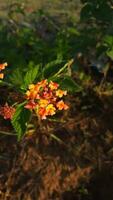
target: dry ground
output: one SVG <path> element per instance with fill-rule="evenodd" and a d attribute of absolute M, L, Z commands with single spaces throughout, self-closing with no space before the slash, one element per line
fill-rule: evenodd
<path fill-rule="evenodd" d="M 76 20 L 77 17 L 78 19 L 78 12 L 80 5 L 80 0 L 70 0 L 72 1 L 62 0 L 63 1 L 59 0 L 18 0 L 20 1 L 16 0 L 0 0 L 0 15 L 3 16 L 6 14 L 5 9 L 5 7 L 9 6 L 12 3 L 17 2 L 21 2 L 28 6 L 30 8 L 35 9 L 37 9 L 35 8 L 40 9 L 40 8 L 45 10 L 49 12 L 53 15 L 58 15 L 62 13 L 66 14 L 67 15 L 68 15 Z"/>

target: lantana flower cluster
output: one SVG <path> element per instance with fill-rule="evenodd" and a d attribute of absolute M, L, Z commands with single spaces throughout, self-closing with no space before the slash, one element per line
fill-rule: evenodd
<path fill-rule="evenodd" d="M 35 111 L 36 115 L 42 119 L 46 119 L 48 116 L 52 116 L 55 115 L 58 110 L 66 110 L 68 109 L 68 105 L 65 103 L 64 102 L 62 98 L 67 95 L 67 91 L 63 90 L 62 91 L 59 87 L 59 84 L 55 82 L 51 81 L 50 82 L 46 79 L 41 81 L 36 84 L 33 84 L 29 85 L 29 88 L 26 93 L 26 98 L 28 101 L 26 105 L 25 104 L 25 108 Z"/>
<path fill-rule="evenodd" d="M 12 119 L 13 116 L 16 110 L 14 107 L 10 106 L 6 103 L 4 106 L 0 106 L 0 115 L 3 116 L 4 119 Z"/>

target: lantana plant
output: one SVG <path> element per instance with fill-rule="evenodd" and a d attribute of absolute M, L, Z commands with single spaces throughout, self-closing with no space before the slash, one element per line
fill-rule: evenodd
<path fill-rule="evenodd" d="M 19 140 L 26 132 L 26 129 L 31 122 L 34 116 L 37 122 L 37 123 L 41 124 L 41 121 L 50 120 L 54 120 L 53 116 L 56 114 L 66 110 L 69 108 L 69 105 L 65 102 L 68 92 L 73 90 L 74 91 L 80 91 L 81 89 L 73 80 L 70 76 L 70 68 L 73 62 L 73 60 L 71 60 L 62 67 L 56 67 L 57 65 L 61 63 L 61 61 L 56 61 L 49 64 L 43 68 L 40 68 L 40 64 L 39 66 L 32 66 L 27 70 L 22 79 L 22 81 L 21 85 L 16 85 L 16 82 L 20 82 L 16 80 L 13 83 L 9 82 L 8 83 L 3 80 L 5 74 L 1 73 L 0 72 L 1 83 L 11 87 L 13 87 L 17 94 L 20 94 L 21 100 L 16 102 L 15 103 L 13 99 L 13 105 L 10 106 L 7 101 L 4 105 L 0 105 L 0 115 L 6 120 L 11 120 L 11 122 L 17 134 Z M 2 63 L 4 64 L 0 64 L 0 71 L 4 70 L 7 65 L 7 63 Z M 54 67 L 55 64 L 56 66 Z"/>

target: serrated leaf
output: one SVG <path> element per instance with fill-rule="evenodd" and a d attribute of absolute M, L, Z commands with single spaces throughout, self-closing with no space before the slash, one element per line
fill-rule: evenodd
<path fill-rule="evenodd" d="M 20 86 L 23 82 L 23 74 L 19 68 L 17 68 L 17 70 L 16 68 L 10 76 L 9 79 L 11 82 L 13 84 L 17 86 Z"/>
<path fill-rule="evenodd" d="M 52 76 L 58 72 L 62 67 L 63 61 L 61 60 L 55 60 L 51 62 L 46 65 L 43 69 L 43 76 L 46 78 L 48 78 Z"/>
<path fill-rule="evenodd" d="M 24 78 L 24 84 L 22 84 L 21 89 L 27 89 L 30 83 L 31 84 L 34 82 L 38 75 L 40 66 L 38 65 L 34 67 L 29 69 L 26 74 Z"/>
<path fill-rule="evenodd" d="M 18 138 L 20 141 L 21 136 L 22 137 L 26 130 L 26 124 L 29 120 L 31 113 L 30 111 L 24 108 L 25 102 L 21 104 L 19 104 L 13 117 L 11 121 L 12 124 L 14 128 L 17 133 Z"/>

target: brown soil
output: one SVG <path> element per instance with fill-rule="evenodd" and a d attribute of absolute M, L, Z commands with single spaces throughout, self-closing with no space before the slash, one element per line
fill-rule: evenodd
<path fill-rule="evenodd" d="M 84 97 L 80 94 L 76 96 L 71 96 L 69 100 L 70 104 L 70 111 L 63 116 L 62 117 L 62 121 L 67 121 L 62 123 L 56 122 L 48 122 L 49 126 L 49 129 L 37 130 L 35 134 L 24 138 L 19 143 L 15 136 L 9 136 L 1 135 L 0 138 L 0 200 L 97 200 L 95 199 L 104 200 L 112 200 L 113 198 L 113 144 L 113 122 L 112 97 L 99 96 L 90 90 Z M 0 127 L 5 131 L 11 130 L 11 126 L 9 122 L 5 122 L 3 127 L 3 120 L 0 120 Z M 52 137 L 57 135 L 57 139 Z M 43 126 L 47 128 L 47 124 Z"/>

